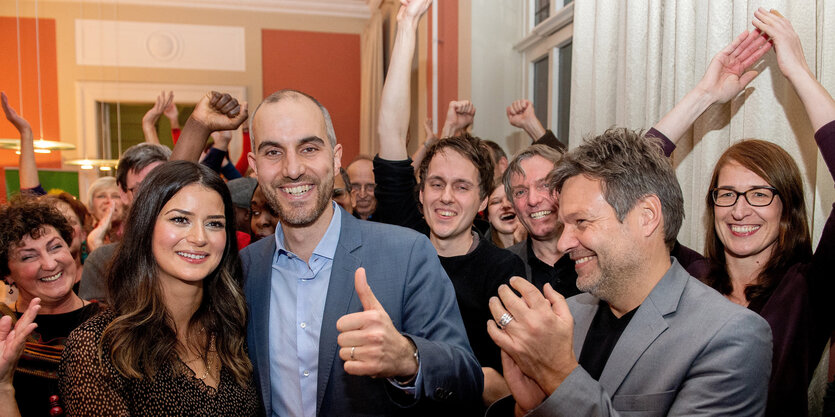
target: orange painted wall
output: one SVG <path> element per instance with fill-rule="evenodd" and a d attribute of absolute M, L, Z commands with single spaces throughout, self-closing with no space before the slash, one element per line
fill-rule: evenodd
<path fill-rule="evenodd" d="M 438 12 L 438 105 L 438 127 L 443 126 L 449 101 L 458 100 L 458 0 L 445 0 L 433 4 L 427 15 L 428 28 L 427 33 L 428 50 L 427 69 L 427 114 L 432 115 L 433 94 L 432 63 L 432 24 L 433 20 L 432 13 Z"/>
<path fill-rule="evenodd" d="M 27 119 L 32 127 L 33 133 L 36 140 L 41 137 L 38 112 L 38 87 L 35 18 L 20 18 L 21 76 L 18 75 L 18 67 L 17 22 L 15 17 L 0 17 L 0 75 L 0 89 L 8 96 L 10 105 Z M 37 20 L 40 43 L 40 59 L 43 123 L 43 140 L 58 140 L 59 130 L 55 19 L 42 19 Z M 5 199 L 5 177 L 1 167 L 18 166 L 18 155 L 9 150 L 0 150 L 0 200 Z M 39 167 L 46 168 L 60 168 L 61 160 L 60 152 L 53 152 L 49 154 L 36 154 L 36 160 Z M 13 125 L 3 117 L 0 121 L 0 138 L 19 138 L 19 134 Z M 23 109 L 19 109 L 21 94 L 23 98 Z M 22 92 L 19 87 L 19 82 L 22 78 Z"/>
<path fill-rule="evenodd" d="M 328 110 L 331 115 L 338 141 L 343 147 L 342 165 L 345 166 L 359 153 L 360 112 L 360 36 L 355 34 L 311 32 L 263 29 L 262 34 L 262 51 L 263 95 L 265 97 L 279 89 L 290 88 L 305 92 L 320 101 Z"/>

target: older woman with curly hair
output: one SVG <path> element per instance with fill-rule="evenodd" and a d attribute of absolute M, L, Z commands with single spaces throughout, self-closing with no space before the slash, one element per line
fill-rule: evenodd
<path fill-rule="evenodd" d="M 67 337 L 71 331 L 98 312 L 99 306 L 81 299 L 72 290 L 78 274 L 77 265 L 71 254 L 69 244 L 73 239 L 73 230 L 63 215 L 48 202 L 29 198 L 21 198 L 0 209 L 0 277 L 19 291 L 18 298 L 11 309 L 0 303 L 0 312 L 4 318 L 0 325 L 0 343 L 4 346 L 0 361 L 0 402 L 10 409 L 15 401 L 8 401 L 12 392 L 22 415 L 47 415 L 61 412 L 57 378 L 58 363 Z M 27 320 L 31 320 L 32 312 L 24 317 L 25 310 L 37 309 L 38 300 L 41 306 L 34 321 L 38 328 L 24 337 L 23 328 L 29 328 Z M 12 366 L 19 354 L 14 341 L 21 342 L 25 354 L 16 367 Z M 12 324 L 18 329 L 16 337 L 8 337 Z"/>

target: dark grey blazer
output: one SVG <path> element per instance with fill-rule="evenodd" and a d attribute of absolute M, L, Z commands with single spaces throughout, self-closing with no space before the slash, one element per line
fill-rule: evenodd
<path fill-rule="evenodd" d="M 480 408 L 483 385 L 483 375 L 469 345 L 451 282 L 441 266 L 437 254 L 426 237 L 404 228 L 359 220 L 343 211 L 341 229 L 328 290 L 320 335 L 317 404 L 317 416 L 427 415 L 450 414 L 456 410 Z M 336 321 L 345 314 L 362 311 L 362 306 L 354 289 L 354 271 L 361 266 L 366 268 L 368 283 L 398 330 L 409 336 L 417 345 L 420 358 L 420 398 L 416 400 L 405 395 L 384 378 L 375 379 L 346 374 L 338 354 Z M 268 336 L 271 266 L 276 247 L 274 238 L 265 238 L 244 249 L 241 254 L 246 280 L 244 285 L 249 311 L 247 335 L 249 351 L 267 414 L 271 414 Z"/>
<path fill-rule="evenodd" d="M 692 416 L 759 416 L 764 414 L 771 364 L 772 344 L 770 327 L 764 319 L 755 313 L 731 302 L 687 273 L 672 257 L 672 266 L 637 310 L 612 352 L 598 382 L 578 366 L 548 399 L 532 412 L 530 416 L 577 416 L 584 415 L 607 416 L 615 415 L 648 416 L 683 415 Z M 599 306 L 599 299 L 589 294 L 581 294 L 569 299 L 568 303 L 575 321 L 574 336 L 574 352 L 579 359 L 587 332 Z"/>

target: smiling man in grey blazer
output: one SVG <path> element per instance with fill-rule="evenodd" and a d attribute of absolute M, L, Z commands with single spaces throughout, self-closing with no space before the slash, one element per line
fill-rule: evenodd
<path fill-rule="evenodd" d="M 241 254 L 245 276 L 244 288 L 250 313 L 247 332 L 249 352 L 268 416 L 431 415 L 458 413 L 480 403 L 483 375 L 468 343 L 452 286 L 427 238 L 407 229 L 357 220 L 331 201 L 334 173 L 339 171 L 342 148 L 337 142 L 329 114 L 317 100 L 298 91 L 282 90 L 267 97 L 252 114 L 251 125 L 252 151 L 248 156 L 264 194 L 280 218 L 275 235 L 248 246 Z"/>
<path fill-rule="evenodd" d="M 565 226 L 559 241 L 560 250 L 570 254 L 576 265 L 578 288 L 587 293 L 566 300 L 546 284 L 543 294 L 524 279 L 514 278 L 510 283 L 522 296 L 518 297 L 505 285 L 491 301 L 491 310 L 498 323 L 488 322 L 489 333 L 502 349 L 505 377 L 515 400 L 516 415 L 527 412 L 534 416 L 624 415 L 658 416 L 671 415 L 707 415 L 760 416 L 764 411 L 771 364 L 771 335 L 769 326 L 760 316 L 726 299 L 688 274 L 670 253 L 683 219 L 683 199 L 674 171 L 653 141 L 627 129 L 612 129 L 569 152 L 549 177 L 559 199 L 559 217 Z"/>

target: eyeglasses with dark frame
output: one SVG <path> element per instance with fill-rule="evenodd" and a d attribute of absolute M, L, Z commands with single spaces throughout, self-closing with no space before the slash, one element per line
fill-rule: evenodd
<path fill-rule="evenodd" d="M 779 194 L 776 188 L 770 187 L 755 187 L 743 192 L 738 191 L 726 188 L 714 188 L 711 192 L 712 199 L 715 205 L 719 207 L 731 207 L 736 204 L 740 196 L 743 196 L 749 205 L 755 207 L 762 207 L 770 205 L 773 201 L 775 196 Z"/>

